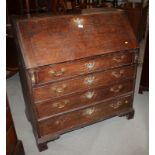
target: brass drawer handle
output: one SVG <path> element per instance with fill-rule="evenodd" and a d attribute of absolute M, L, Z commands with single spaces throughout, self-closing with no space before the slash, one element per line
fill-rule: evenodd
<path fill-rule="evenodd" d="M 92 91 L 93 92 L 90 91 L 85 93 L 85 97 L 88 99 L 92 99 L 95 93 Z"/>
<path fill-rule="evenodd" d="M 68 86 L 65 84 L 64 84 L 60 87 L 52 87 L 52 90 L 56 92 L 57 93 L 62 93 L 66 90 L 64 89 Z"/>
<path fill-rule="evenodd" d="M 65 100 L 58 102 L 54 102 L 53 105 L 53 107 L 58 108 L 60 109 L 65 107 L 69 102 L 69 100 Z"/>
<path fill-rule="evenodd" d="M 110 104 L 110 107 L 114 108 L 112 109 L 117 109 L 118 108 L 122 105 L 124 104 L 122 103 L 128 104 L 130 102 L 127 100 L 123 101 L 125 102 L 119 101 L 115 103 Z"/>
<path fill-rule="evenodd" d="M 125 70 L 119 70 L 121 71 L 116 72 L 118 71 L 114 71 L 111 73 L 114 77 L 119 78 L 123 75 L 124 71 Z"/>
<path fill-rule="evenodd" d="M 119 63 L 126 57 L 123 55 L 119 57 L 114 57 L 112 60 L 118 63 Z"/>
<path fill-rule="evenodd" d="M 60 76 L 64 74 L 65 73 L 65 69 L 63 68 L 61 68 L 60 71 L 56 71 L 52 70 L 49 71 L 49 74 L 56 76 Z"/>
<path fill-rule="evenodd" d="M 88 85 L 90 85 L 94 82 L 95 78 L 95 76 L 89 76 L 85 78 L 84 83 Z"/>
<path fill-rule="evenodd" d="M 89 108 L 83 111 L 85 112 L 83 114 L 87 116 L 89 116 L 93 114 L 94 114 L 95 110 L 94 106 L 93 108 Z"/>
<path fill-rule="evenodd" d="M 110 88 L 111 93 L 112 92 L 115 92 L 116 93 L 120 91 L 123 87 L 122 85 L 118 85 L 120 86 Z"/>
<path fill-rule="evenodd" d="M 66 123 L 72 119 L 68 117 L 63 118 L 65 117 L 61 117 L 57 119 L 54 121 L 54 122 L 56 126 L 61 127 Z"/>
<path fill-rule="evenodd" d="M 60 121 L 58 120 L 56 121 L 55 122 L 56 125 L 60 125 Z"/>
<path fill-rule="evenodd" d="M 127 100 L 125 100 L 125 103 L 128 104 L 130 102 Z"/>
<path fill-rule="evenodd" d="M 121 100 L 120 102 L 119 100 L 118 102 L 110 104 L 110 108 L 111 106 L 114 110 L 115 109 L 119 108 L 122 104 Z"/>
<path fill-rule="evenodd" d="M 60 126 L 64 125 L 65 121 L 66 120 L 58 119 L 60 120 L 56 120 L 55 123 L 56 125 Z"/>
<path fill-rule="evenodd" d="M 91 61 L 93 62 L 89 62 L 85 64 L 86 68 L 90 70 L 92 70 L 93 69 L 95 65 L 95 61 Z"/>

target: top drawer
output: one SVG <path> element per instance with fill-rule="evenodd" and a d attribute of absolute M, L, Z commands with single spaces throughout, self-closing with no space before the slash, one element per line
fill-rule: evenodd
<path fill-rule="evenodd" d="M 31 79 L 33 84 L 38 84 L 50 82 L 58 80 L 67 79 L 65 78 L 72 77 L 78 75 L 86 74 L 92 72 L 100 70 L 104 70 L 107 69 L 121 66 L 126 65 L 132 64 L 134 62 L 135 56 L 135 52 L 132 52 L 130 51 L 126 53 L 120 53 L 108 55 L 100 56 L 95 57 L 86 59 L 78 60 L 73 62 L 69 62 L 58 64 L 51 65 L 38 68 L 30 71 Z"/>

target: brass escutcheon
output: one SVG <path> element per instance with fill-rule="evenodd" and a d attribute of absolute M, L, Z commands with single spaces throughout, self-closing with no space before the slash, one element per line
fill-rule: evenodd
<path fill-rule="evenodd" d="M 94 82 L 95 78 L 95 76 L 89 76 L 85 78 L 84 83 L 88 85 L 90 85 Z"/>
<path fill-rule="evenodd" d="M 92 70 L 93 69 L 95 65 L 95 61 L 91 61 L 93 62 L 89 62 L 85 64 L 86 68 L 90 70 Z"/>
<path fill-rule="evenodd" d="M 89 91 L 85 93 L 85 97 L 88 99 L 92 99 L 95 93 L 92 91 L 93 92 Z"/>

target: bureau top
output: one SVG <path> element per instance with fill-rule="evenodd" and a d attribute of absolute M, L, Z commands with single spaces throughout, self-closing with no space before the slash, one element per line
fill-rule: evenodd
<path fill-rule="evenodd" d="M 26 19 L 20 19 L 16 20 L 15 25 L 16 32 L 19 45 L 26 68 L 33 68 L 41 66 L 73 60 L 91 56 L 119 51 L 125 50 L 134 49 L 138 48 L 137 42 L 126 16 L 123 11 L 111 11 L 107 12 L 98 12 L 76 15 L 50 16 L 42 18 L 43 17 L 34 17 Z"/>

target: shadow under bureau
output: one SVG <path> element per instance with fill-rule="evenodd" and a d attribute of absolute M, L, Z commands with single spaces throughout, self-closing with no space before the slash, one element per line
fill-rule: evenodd
<path fill-rule="evenodd" d="M 46 17 L 32 17 L 21 19 L 16 19 L 14 22 L 14 26 L 17 40 L 16 41 L 19 51 L 19 61 L 21 82 L 26 105 L 26 114 L 33 127 L 33 131 L 35 135 L 38 147 L 40 151 L 47 149 L 47 142 L 56 139 L 62 134 L 115 116 L 125 116 L 129 119 L 133 118 L 134 113 L 133 106 L 133 102 L 135 82 L 138 54 L 138 47 L 137 42 L 126 16 L 123 11 L 117 10 L 113 11 L 108 11 L 98 12 L 76 15 L 48 16 Z"/>

